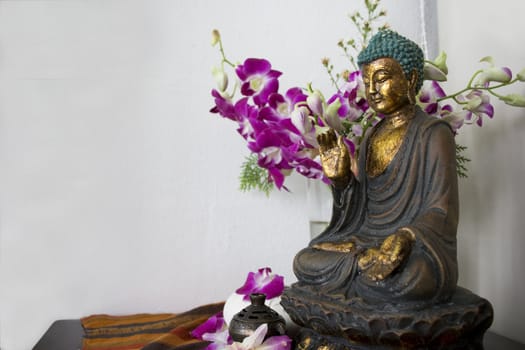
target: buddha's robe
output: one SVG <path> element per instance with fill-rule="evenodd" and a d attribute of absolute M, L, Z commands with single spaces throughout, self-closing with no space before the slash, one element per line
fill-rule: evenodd
<path fill-rule="evenodd" d="M 395 303 L 432 303 L 444 301 L 452 295 L 456 288 L 457 278 L 456 236 L 458 220 L 458 193 L 454 135 L 447 122 L 429 116 L 417 106 L 415 116 L 411 119 L 399 150 L 384 172 L 374 178 L 366 174 L 367 151 L 373 128 L 364 137 L 358 161 L 358 173 L 343 190 L 332 187 L 334 201 L 331 222 L 325 231 L 311 241 L 308 247 L 300 251 L 294 259 L 294 272 L 299 280 L 293 287 L 322 297 L 347 302 L 356 298 L 372 303 L 384 302 Z M 371 281 L 361 274 L 357 265 L 358 258 L 367 248 L 380 246 L 384 239 L 403 227 L 415 233 L 415 240 L 410 253 L 405 260 L 392 274 L 381 281 Z M 315 243 L 330 242 L 340 243 L 354 241 L 357 248 L 349 253 L 326 251 L 314 248 Z"/>

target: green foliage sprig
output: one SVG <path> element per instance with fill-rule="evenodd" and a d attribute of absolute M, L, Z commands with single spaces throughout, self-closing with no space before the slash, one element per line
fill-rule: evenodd
<path fill-rule="evenodd" d="M 268 174 L 267 170 L 260 167 L 257 162 L 258 158 L 256 154 L 251 154 L 245 158 L 245 160 L 241 166 L 241 172 L 239 177 L 240 183 L 240 190 L 244 192 L 249 191 L 256 189 L 264 193 L 268 196 L 274 187 L 273 183 L 268 180 Z"/>

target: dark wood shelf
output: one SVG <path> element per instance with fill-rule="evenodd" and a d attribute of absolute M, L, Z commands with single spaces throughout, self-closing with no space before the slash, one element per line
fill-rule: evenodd
<path fill-rule="evenodd" d="M 79 319 L 74 319 L 72 320 L 58 320 L 53 323 L 34 347 L 33 350 L 74 350 L 81 349 L 83 330 Z M 525 345 L 496 334 L 491 332 L 487 332 L 484 337 L 484 350 L 525 350 Z"/>

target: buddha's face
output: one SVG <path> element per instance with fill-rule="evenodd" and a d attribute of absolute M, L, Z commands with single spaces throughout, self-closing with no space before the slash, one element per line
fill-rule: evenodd
<path fill-rule="evenodd" d="M 362 73 L 366 91 L 366 96 L 369 104 L 376 112 L 387 115 L 394 113 L 410 103 L 408 96 L 411 86 L 411 82 L 406 78 L 401 66 L 397 61 L 391 58 L 380 58 L 362 66 Z"/>

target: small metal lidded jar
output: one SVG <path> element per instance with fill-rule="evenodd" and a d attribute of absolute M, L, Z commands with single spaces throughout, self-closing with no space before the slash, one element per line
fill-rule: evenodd
<path fill-rule="evenodd" d="M 271 308 L 265 305 L 266 295 L 262 293 L 252 293 L 250 296 L 251 304 L 233 316 L 229 326 L 229 333 L 233 340 L 237 342 L 242 342 L 244 338 L 251 335 L 262 324 L 268 324 L 268 330 L 265 339 L 272 336 L 283 335 L 285 334 L 285 322 L 284 318 Z"/>

